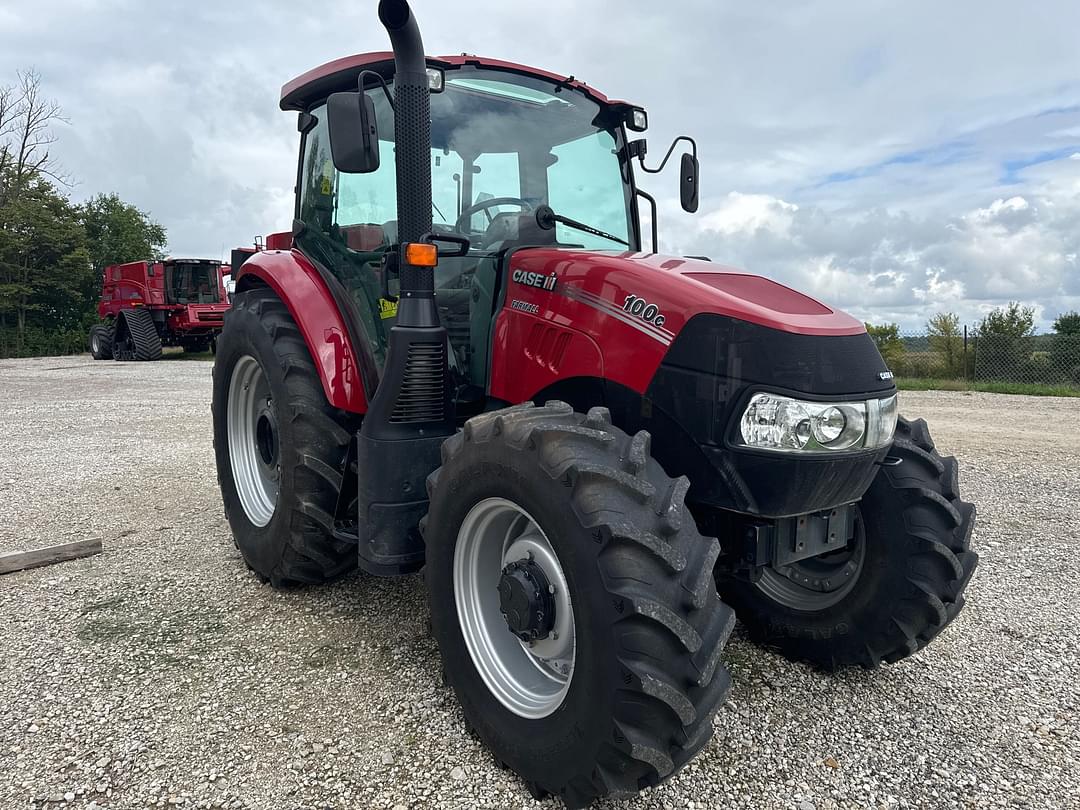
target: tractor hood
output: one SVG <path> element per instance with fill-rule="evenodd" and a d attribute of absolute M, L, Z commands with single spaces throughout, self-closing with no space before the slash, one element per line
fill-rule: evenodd
<path fill-rule="evenodd" d="M 672 448 L 664 461 L 696 482 L 712 481 L 717 488 L 697 494 L 717 506 L 755 514 L 783 516 L 829 508 L 861 497 L 884 451 L 854 451 L 823 459 L 781 458 L 775 454 L 740 450 L 731 440 L 739 417 L 754 392 L 767 391 L 814 401 L 842 401 L 889 397 L 895 390 L 891 375 L 860 320 L 769 279 L 701 260 L 627 252 L 599 252 L 546 248 L 522 248 L 510 254 L 506 298 L 497 320 L 491 382 L 491 394 L 510 402 L 562 398 L 601 401 L 619 413 L 620 424 L 651 432 L 656 447 Z M 779 479 L 806 482 L 806 486 L 775 487 Z"/>
<path fill-rule="evenodd" d="M 860 320 L 771 280 L 703 260 L 630 252 L 606 252 L 532 246 L 514 251 L 509 255 L 505 304 L 496 323 L 496 339 L 543 321 L 578 349 L 572 361 L 584 367 L 595 366 L 603 376 L 643 394 L 663 361 L 696 368 L 711 368 L 722 362 L 732 367 L 719 370 L 744 380 L 825 396 L 888 389 L 894 384 Z M 542 389 L 542 380 L 508 371 L 507 401 L 524 401 Z M 789 365 L 798 356 L 800 373 L 779 381 L 768 370 Z M 716 357 L 717 345 L 734 346 L 725 358 Z M 549 371 L 561 377 L 568 371 L 548 366 Z M 499 372 L 493 369 L 493 383 L 499 380 Z"/>
<path fill-rule="evenodd" d="M 704 260 L 633 252 L 602 252 L 552 248 L 522 248 L 510 256 L 509 304 L 522 293 L 532 302 L 537 296 L 531 292 L 537 289 L 552 317 L 559 318 L 573 302 L 573 323 L 583 323 L 578 307 L 583 305 L 613 321 L 610 328 L 630 328 L 666 347 L 696 315 L 710 313 L 792 334 L 845 336 L 865 334 L 864 324 L 853 317 L 772 280 Z M 591 316 L 583 322 L 595 324 Z"/>

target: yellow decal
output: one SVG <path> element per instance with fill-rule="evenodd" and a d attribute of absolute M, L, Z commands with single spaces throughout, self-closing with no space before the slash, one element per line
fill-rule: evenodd
<path fill-rule="evenodd" d="M 396 301 L 391 301 L 384 299 L 379 299 L 379 309 L 381 319 L 395 318 L 397 314 L 397 310 L 398 306 Z"/>
<path fill-rule="evenodd" d="M 322 178 L 320 190 L 321 194 L 325 196 L 329 196 L 332 192 L 332 188 L 331 181 L 330 177 L 324 175 Z"/>

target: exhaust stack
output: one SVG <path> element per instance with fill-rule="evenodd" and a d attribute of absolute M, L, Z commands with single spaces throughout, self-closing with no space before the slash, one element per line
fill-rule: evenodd
<path fill-rule="evenodd" d="M 396 322 L 389 332 L 386 359 L 381 378 L 357 437 L 356 467 L 358 563 L 362 569 L 374 574 L 399 574 L 419 570 L 425 559 L 424 542 L 416 528 L 427 511 L 425 478 L 440 465 L 442 442 L 456 430 L 449 377 L 447 332 L 440 322 L 435 296 L 434 267 L 410 265 L 405 249 L 397 254 L 400 288 Z M 425 56 L 418 27 L 406 0 L 380 0 L 378 12 L 392 43 L 395 58 L 394 93 L 398 234 L 399 245 L 418 242 L 432 227 L 430 98 Z"/>
<path fill-rule="evenodd" d="M 394 86 L 398 237 L 400 243 L 417 241 L 432 228 L 430 101 L 424 49 L 418 26 L 407 0 L 380 0 L 378 14 L 389 35 L 395 59 Z M 401 289 L 402 305 L 411 298 L 430 298 L 434 291 L 433 269 L 401 266 Z"/>

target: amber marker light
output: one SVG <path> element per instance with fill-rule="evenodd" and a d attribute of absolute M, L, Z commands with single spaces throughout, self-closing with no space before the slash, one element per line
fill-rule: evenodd
<path fill-rule="evenodd" d="M 433 267 L 437 265 L 438 254 L 436 245 L 428 243 L 415 242 L 404 244 L 404 257 L 406 264 L 414 266 L 425 267 Z"/>

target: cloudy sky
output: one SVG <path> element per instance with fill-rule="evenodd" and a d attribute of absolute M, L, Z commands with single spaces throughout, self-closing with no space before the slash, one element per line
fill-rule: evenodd
<path fill-rule="evenodd" d="M 577 76 L 611 95 L 642 103 L 650 112 L 652 154 L 681 132 L 698 138 L 702 163 L 702 206 L 693 218 L 678 210 L 675 174 L 649 178 L 647 187 L 662 200 L 662 248 L 668 252 L 698 253 L 774 277 L 869 319 L 918 328 L 931 312 L 948 309 L 972 323 L 988 308 L 1013 298 L 1036 306 L 1044 328 L 1061 311 L 1080 308 L 1080 8 L 1076 0 L 915 2 L 780 0 L 764 3 L 693 0 L 550 0 L 547 4 L 414 0 L 428 53 L 469 52 L 510 59 Z M 371 0 L 337 3 L 92 0 L 0 0 L 0 84 L 14 81 L 16 69 L 34 67 L 70 119 L 55 150 L 76 182 L 73 198 L 110 190 L 150 212 L 168 228 L 172 253 L 214 256 L 289 225 L 296 144 L 295 117 L 276 108 L 281 84 L 331 57 L 387 47 Z"/>

